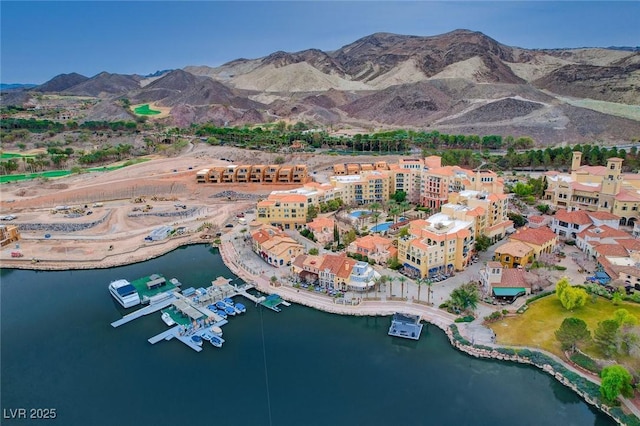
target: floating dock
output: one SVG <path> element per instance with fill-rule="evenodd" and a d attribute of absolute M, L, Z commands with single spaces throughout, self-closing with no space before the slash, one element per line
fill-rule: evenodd
<path fill-rule="evenodd" d="M 393 315 L 391 326 L 388 331 L 388 335 L 396 337 L 400 337 L 409 339 L 418 340 L 420 336 L 423 326 L 420 322 L 420 317 L 417 315 L 413 315 L 397 313 Z"/>
<path fill-rule="evenodd" d="M 111 323 L 112 327 L 116 328 L 122 325 L 139 318 L 159 311 L 172 305 L 178 300 L 174 294 L 171 294 L 168 298 L 158 303 L 147 306 L 124 316 L 120 319 L 116 321 Z"/>
<path fill-rule="evenodd" d="M 281 309 L 277 306 L 281 304 L 282 304 L 286 306 L 290 306 L 290 304 L 284 304 L 287 303 L 279 295 L 274 293 L 268 296 L 262 301 L 260 303 L 261 305 L 266 307 L 276 312 L 281 312 Z"/>
<path fill-rule="evenodd" d="M 230 279 L 219 277 L 207 288 L 188 288 L 181 292 L 177 287 L 181 286 L 178 280 L 174 278 L 167 282 L 162 275 L 156 274 L 135 280 L 132 284 L 151 304 L 124 316 L 110 325 L 115 328 L 141 317 L 160 311 L 167 312 L 176 323 L 176 325 L 148 339 L 149 343 L 154 344 L 163 340 L 177 339 L 199 353 L 203 348 L 192 340 L 193 336 L 202 336 L 214 327 L 221 327 L 229 322 L 206 306 L 229 297 L 240 295 L 256 303 L 268 300 L 263 297 L 257 298 L 246 291 L 254 286 L 247 284 L 241 287 L 230 286 Z M 283 302 L 279 296 L 275 295 L 269 302 L 269 308 L 279 312 L 277 305 Z M 241 312 L 236 308 L 237 313 Z"/>

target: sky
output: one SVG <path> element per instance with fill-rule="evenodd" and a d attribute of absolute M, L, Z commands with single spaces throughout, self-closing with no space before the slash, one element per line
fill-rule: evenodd
<path fill-rule="evenodd" d="M 0 83 L 42 83 L 59 74 L 74 72 L 90 77 L 103 71 L 126 74 L 148 74 L 158 70 L 181 68 L 190 65 L 216 66 L 238 58 L 259 58 L 279 50 L 291 52 L 314 48 L 330 52 L 370 34 L 380 32 L 425 36 L 435 35 L 462 28 L 481 32 L 506 45 L 530 48 L 640 46 L 640 2 L 573 1 L 471 1 L 467 2 L 405 1 L 257 1 L 70 1 L 2 1 L 0 5 Z"/>

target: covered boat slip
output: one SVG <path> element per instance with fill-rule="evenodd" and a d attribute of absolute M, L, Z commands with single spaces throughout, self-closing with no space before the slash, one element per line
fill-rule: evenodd
<path fill-rule="evenodd" d="M 172 303 L 176 308 L 178 310 L 192 319 L 195 320 L 202 318 L 204 314 L 183 300 L 177 300 Z"/>
<path fill-rule="evenodd" d="M 164 292 L 169 292 L 177 288 L 171 281 L 167 281 L 161 274 L 153 274 L 152 275 L 134 280 L 130 283 L 136 288 L 141 299 L 148 298 Z"/>

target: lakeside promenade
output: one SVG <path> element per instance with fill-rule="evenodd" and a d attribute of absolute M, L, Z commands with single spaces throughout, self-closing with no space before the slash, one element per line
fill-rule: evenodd
<path fill-rule="evenodd" d="M 477 357 L 487 357 L 487 355 L 467 347 L 463 349 L 455 344 L 450 326 L 456 324 L 461 335 L 471 343 L 498 349 L 503 346 L 494 343 L 494 332 L 482 325 L 477 318 L 473 323 L 454 323 L 457 316 L 423 303 L 401 300 L 374 300 L 352 299 L 350 303 L 338 303 L 335 298 L 281 284 L 272 285 L 271 276 L 275 276 L 280 280 L 285 280 L 283 272 L 266 264 L 260 265 L 251 261 L 252 254 L 237 249 L 234 243 L 235 237 L 231 233 L 219 246 L 220 255 L 226 266 L 236 275 L 245 281 L 253 284 L 259 291 L 269 294 L 277 293 L 285 300 L 316 309 L 331 313 L 343 315 L 374 316 L 389 316 L 397 312 L 418 315 L 421 319 L 442 329 L 447 335 L 452 344 L 470 355 Z M 600 386 L 600 378 L 596 375 L 583 371 L 555 355 L 540 348 L 526 347 L 517 347 L 542 353 L 552 358 L 571 371 Z M 640 419 L 640 408 L 631 400 L 619 396 L 622 405 L 637 418 Z M 267 276 L 265 269 L 272 275 Z M 595 402 L 584 399 L 590 404 Z M 506 359 L 499 355 L 497 359 Z"/>

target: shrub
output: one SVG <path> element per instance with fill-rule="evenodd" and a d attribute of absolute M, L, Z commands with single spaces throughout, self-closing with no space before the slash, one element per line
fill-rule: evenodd
<path fill-rule="evenodd" d="M 456 323 L 467 322 L 471 322 L 476 318 L 471 315 L 467 315 L 467 316 L 457 318 L 454 320 Z"/>
<path fill-rule="evenodd" d="M 528 299 L 526 302 L 528 304 L 543 297 L 549 296 L 550 295 L 555 293 L 552 291 L 548 291 L 539 294 L 533 297 Z"/>
<path fill-rule="evenodd" d="M 574 363 L 585 369 L 595 373 L 600 373 L 601 369 L 595 361 L 586 355 L 579 352 L 575 352 L 570 358 Z"/>

